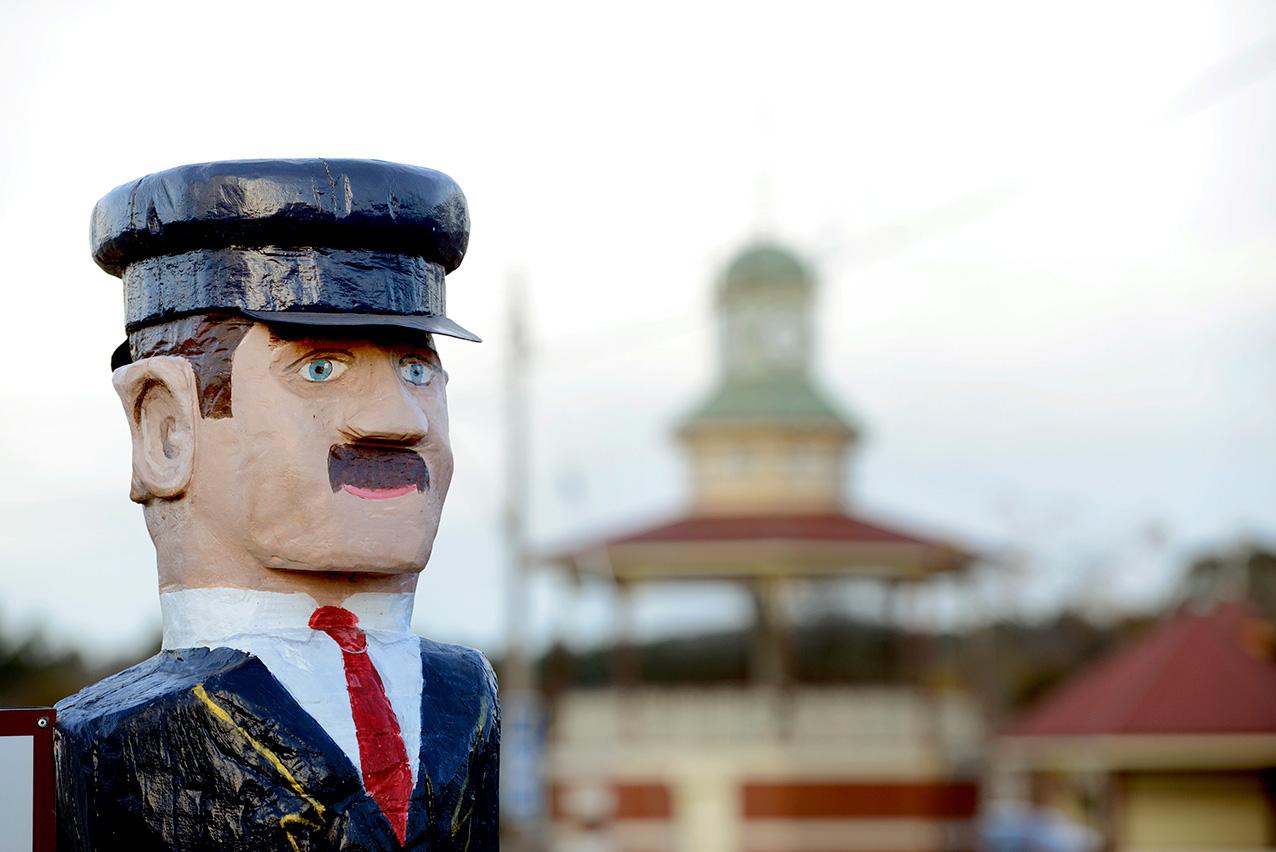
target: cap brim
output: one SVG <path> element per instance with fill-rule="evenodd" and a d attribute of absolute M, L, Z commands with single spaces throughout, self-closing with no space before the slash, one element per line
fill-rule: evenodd
<path fill-rule="evenodd" d="M 241 311 L 245 315 L 263 322 L 269 323 L 327 327 L 394 327 L 439 334 L 475 342 L 481 342 L 481 338 L 444 316 L 400 314 L 328 312 L 310 311 Z"/>
<path fill-rule="evenodd" d="M 126 338 L 112 353 L 110 363 L 112 372 L 121 367 L 132 363 L 132 357 L 129 342 Z"/>

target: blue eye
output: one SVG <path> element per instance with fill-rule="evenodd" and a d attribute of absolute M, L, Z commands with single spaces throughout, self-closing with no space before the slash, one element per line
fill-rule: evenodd
<path fill-rule="evenodd" d="M 405 358 L 400 363 L 399 372 L 405 381 L 418 386 L 428 384 L 433 375 L 433 369 L 431 365 L 417 358 Z"/>
<path fill-rule="evenodd" d="M 299 372 L 308 381 L 318 383 L 328 381 L 341 374 L 347 368 L 344 363 L 327 358 L 314 358 L 303 364 Z"/>

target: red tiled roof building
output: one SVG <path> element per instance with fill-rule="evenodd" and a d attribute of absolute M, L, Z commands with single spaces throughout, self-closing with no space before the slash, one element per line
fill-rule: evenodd
<path fill-rule="evenodd" d="M 1072 679 L 1010 725 L 999 740 L 999 763 L 1004 773 L 1047 773 L 1065 779 L 1059 789 L 1086 790 L 1090 822 L 1122 848 L 1269 848 L 1276 843 L 1276 673 L 1272 625 L 1246 604 L 1234 602 L 1188 605 L 1153 630 Z"/>

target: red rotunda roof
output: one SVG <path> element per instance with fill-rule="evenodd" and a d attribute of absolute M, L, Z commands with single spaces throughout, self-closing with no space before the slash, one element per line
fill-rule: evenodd
<path fill-rule="evenodd" d="M 683 578 L 781 573 L 795 575 L 866 574 L 919 580 L 936 573 L 965 569 L 973 557 L 954 545 L 850 514 L 828 511 L 809 513 L 689 514 L 553 553 L 545 561 L 581 570 L 633 578 Z"/>

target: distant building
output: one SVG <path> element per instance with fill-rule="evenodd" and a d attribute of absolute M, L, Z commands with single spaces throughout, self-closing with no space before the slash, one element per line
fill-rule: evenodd
<path fill-rule="evenodd" d="M 1015 797 L 1014 787 L 1048 780 L 1049 806 L 1107 837 L 1115 849 L 1269 849 L 1276 845 L 1276 667 L 1271 624 L 1244 603 L 1191 604 L 1144 637 L 1078 675 L 1015 722 L 999 740 L 997 766 L 1002 794 Z"/>
<path fill-rule="evenodd" d="M 622 601 L 643 584 L 730 581 L 747 587 L 756 605 L 750 683 L 740 687 L 644 684 L 635 665 L 625 663 L 628 619 L 622 614 L 617 627 L 618 674 L 610 690 L 572 691 L 559 698 L 548 747 L 554 850 L 607 848 L 625 852 L 814 852 L 967 848 L 971 844 L 981 730 L 972 700 L 960 692 L 929 695 L 917 685 L 803 685 L 794 679 L 788 651 L 790 593 L 796 585 L 848 577 L 875 578 L 893 588 L 964 570 L 971 558 L 953 545 L 862 517 L 845 506 L 845 472 L 858 435 L 853 424 L 820 390 L 814 378 L 813 277 L 797 256 L 777 244 L 750 245 L 728 265 L 717 294 L 720 376 L 715 388 L 676 428 L 692 477 L 689 509 L 667 521 L 568 549 L 548 559 L 582 580 L 613 584 Z"/>

